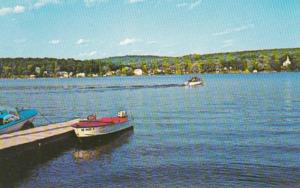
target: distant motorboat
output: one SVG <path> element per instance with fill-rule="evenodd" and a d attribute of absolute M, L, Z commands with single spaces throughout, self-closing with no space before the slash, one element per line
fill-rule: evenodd
<path fill-rule="evenodd" d="M 194 77 L 192 78 L 183 84 L 186 86 L 200 86 L 204 85 L 204 83 L 202 79 L 203 78 L 196 77 Z"/>
<path fill-rule="evenodd" d="M 14 132 L 19 130 L 27 126 L 28 125 L 32 124 L 33 121 L 35 117 L 38 113 L 35 109 L 15 109 L 11 108 L 7 109 L 3 108 L 0 108 L 0 134 L 2 134 Z"/>
<path fill-rule="evenodd" d="M 81 139 L 86 138 L 91 138 L 95 137 L 104 136 L 120 132 L 128 129 L 132 129 L 133 127 L 129 122 L 127 114 L 125 111 L 120 111 L 122 112 L 119 112 L 117 117 L 103 117 L 99 119 L 97 119 L 96 115 L 92 115 L 88 116 L 86 120 L 82 120 L 72 126 L 74 130 L 77 137 Z"/>

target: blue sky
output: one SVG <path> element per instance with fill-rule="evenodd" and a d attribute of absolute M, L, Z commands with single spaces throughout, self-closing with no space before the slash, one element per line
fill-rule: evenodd
<path fill-rule="evenodd" d="M 178 56 L 193 53 L 202 54 L 206 53 L 274 48 L 300 47 L 300 0 L 0 0 L 0 57 L 46 57 L 90 59 L 124 55 L 163 55 Z"/>

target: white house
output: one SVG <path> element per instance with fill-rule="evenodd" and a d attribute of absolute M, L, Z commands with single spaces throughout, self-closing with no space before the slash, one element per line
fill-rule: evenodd
<path fill-rule="evenodd" d="M 35 79 L 36 77 L 36 75 L 31 75 L 30 74 L 29 79 Z"/>
<path fill-rule="evenodd" d="M 115 72 L 113 71 L 108 71 L 105 75 L 104 73 L 104 77 L 109 76 L 111 76 L 115 74 Z"/>
<path fill-rule="evenodd" d="M 288 67 L 291 63 L 291 62 L 289 58 L 289 57 L 288 55 L 286 60 L 283 64 L 284 67 Z"/>
<path fill-rule="evenodd" d="M 76 76 L 78 78 L 82 78 L 86 77 L 85 74 L 86 73 L 77 73 Z"/>
<path fill-rule="evenodd" d="M 143 71 L 140 69 L 135 69 L 134 71 L 134 75 L 137 76 L 142 76 L 143 75 Z"/>
<path fill-rule="evenodd" d="M 68 72 L 64 71 L 59 71 L 61 72 L 57 72 L 57 75 L 61 78 L 68 78 L 69 76 Z"/>

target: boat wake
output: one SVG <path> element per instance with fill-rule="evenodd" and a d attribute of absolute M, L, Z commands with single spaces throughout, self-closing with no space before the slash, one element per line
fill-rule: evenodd
<path fill-rule="evenodd" d="M 182 87 L 186 85 L 182 84 L 179 84 L 173 83 L 175 84 L 152 84 L 140 85 L 142 84 L 136 85 L 63 85 L 55 86 L 57 85 L 47 86 L 40 86 L 36 87 L 32 86 L 23 86 L 4 88 L 6 87 L 0 87 L 0 89 L 5 89 L 6 91 L 17 92 L 15 91 L 20 91 L 27 92 L 25 91 L 32 92 L 36 92 L 45 91 L 49 92 L 72 91 L 88 91 L 93 90 L 100 91 L 121 90 L 125 90 L 146 89 L 165 88 L 178 87 Z"/>
<path fill-rule="evenodd" d="M 107 86 L 101 87 L 101 86 L 99 87 L 95 86 L 92 88 L 93 87 L 89 87 L 81 88 L 82 89 L 96 89 L 100 88 L 104 89 L 117 90 L 132 89 L 136 89 L 153 88 L 164 88 L 177 87 L 181 87 L 185 85 L 183 84 L 155 84 L 153 85 L 135 85 L 119 86 Z"/>

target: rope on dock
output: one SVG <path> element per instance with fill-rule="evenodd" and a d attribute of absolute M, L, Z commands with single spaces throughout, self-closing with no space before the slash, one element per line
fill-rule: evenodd
<path fill-rule="evenodd" d="M 53 124 L 53 122 L 48 119 L 45 115 L 40 112 L 39 113 L 48 123 Z"/>

